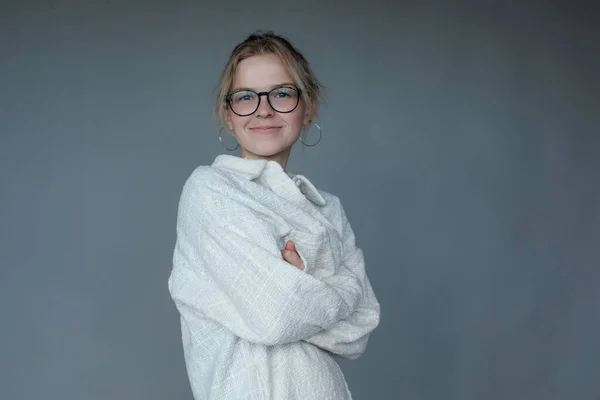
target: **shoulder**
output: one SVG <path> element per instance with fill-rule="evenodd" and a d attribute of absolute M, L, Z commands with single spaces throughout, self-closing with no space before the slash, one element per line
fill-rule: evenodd
<path fill-rule="evenodd" d="M 343 241 L 352 243 L 353 246 L 355 241 L 355 236 L 345 210 L 339 197 L 325 191 L 319 190 L 320 194 L 327 200 L 327 204 L 323 209 L 323 214 L 337 230 L 341 236 Z"/>
<path fill-rule="evenodd" d="M 211 185 L 219 181 L 219 172 L 214 168 L 208 165 L 202 165 L 195 168 L 185 181 L 184 187 L 194 187 Z"/>
<path fill-rule="evenodd" d="M 325 199 L 326 203 L 325 209 L 334 211 L 338 211 L 342 208 L 341 201 L 339 197 L 329 192 L 319 189 L 318 190 L 318 191 L 324 199 Z"/>
<path fill-rule="evenodd" d="M 232 197 L 228 192 L 231 186 L 228 182 L 228 178 L 219 170 L 209 165 L 202 165 L 195 168 L 184 181 L 178 205 L 178 226 L 182 227 L 187 230 L 207 229 L 219 220 L 220 210 L 227 207 L 228 199 Z"/>
<path fill-rule="evenodd" d="M 336 227 L 339 231 L 343 230 L 345 223 L 346 217 L 343 205 L 341 199 L 337 196 L 333 194 L 319 189 L 319 192 L 323 197 L 326 201 L 326 205 L 322 209 L 322 213 L 329 221 L 332 225 Z"/>
<path fill-rule="evenodd" d="M 221 194 L 231 185 L 227 176 L 217 169 L 208 165 L 202 165 L 195 168 L 185 181 L 183 185 L 181 196 L 180 203 L 192 202 L 206 205 L 207 204 L 213 202 L 215 198 L 222 198 Z"/>
<path fill-rule="evenodd" d="M 201 190 L 205 192 L 225 187 L 231 186 L 232 176 L 217 168 L 207 165 L 202 165 L 195 168 L 185 181 L 184 186 L 184 191 L 189 190 L 194 191 Z"/>
<path fill-rule="evenodd" d="M 182 200 L 190 196 L 198 195 L 203 192 L 204 187 L 211 185 L 211 182 L 216 179 L 215 173 L 210 166 L 206 166 L 202 165 L 195 168 L 192 172 L 186 179 L 184 183 L 181 196 Z"/>

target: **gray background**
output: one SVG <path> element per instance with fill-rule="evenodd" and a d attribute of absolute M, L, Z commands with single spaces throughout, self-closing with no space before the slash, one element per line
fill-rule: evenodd
<path fill-rule="evenodd" d="M 319 1 L 276 2 L 228 0 L 217 6 L 197 2 L 69 1 L 2 1 L 0 11 L 0 247 L 0 399 L 191 399 L 182 353 L 178 317 L 167 290 L 175 232 L 176 208 L 183 182 L 197 165 L 210 163 L 222 150 L 212 120 L 212 91 L 231 48 L 256 28 L 267 28 L 289 37 L 305 54 L 328 89 L 320 121 L 325 137 L 316 148 L 294 150 L 289 170 L 307 175 L 316 185 L 341 197 L 366 256 L 368 272 L 382 306 L 382 319 L 363 358 L 341 363 L 356 399 L 600 399 L 600 265 L 599 8 L 596 2 L 488 1 L 470 2 L 370 1 L 360 5 Z"/>

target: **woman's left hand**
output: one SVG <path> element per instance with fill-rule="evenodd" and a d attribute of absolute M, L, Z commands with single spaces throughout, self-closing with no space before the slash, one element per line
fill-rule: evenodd
<path fill-rule="evenodd" d="M 303 271 L 305 267 L 303 262 L 296 249 L 295 243 L 289 239 L 285 247 L 281 252 L 284 260 L 299 269 Z"/>

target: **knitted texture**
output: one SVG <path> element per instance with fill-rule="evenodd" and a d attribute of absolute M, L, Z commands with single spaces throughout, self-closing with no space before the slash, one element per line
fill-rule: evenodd
<path fill-rule="evenodd" d="M 355 360 L 365 351 L 369 335 L 379 323 L 380 308 L 365 271 L 362 251 L 356 246 L 354 234 L 338 198 L 316 188 L 304 176 L 287 174 L 276 161 L 250 160 L 222 154 L 209 166 L 198 167 L 185 182 L 180 200 L 177 221 L 177 238 L 173 258 L 173 267 L 168 283 L 170 293 L 180 314 L 183 346 L 188 376 L 195 399 L 350 400 L 351 396 L 343 374 L 331 353 Z M 301 270 L 283 260 L 281 252 L 288 240 L 293 240 L 306 268 Z"/>

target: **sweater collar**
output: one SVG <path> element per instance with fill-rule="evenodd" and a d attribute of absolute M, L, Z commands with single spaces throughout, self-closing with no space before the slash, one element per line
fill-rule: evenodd
<path fill-rule="evenodd" d="M 319 206 L 326 206 L 326 200 L 311 182 L 307 178 L 302 175 L 296 175 L 286 172 L 278 162 L 274 161 L 261 159 L 257 160 L 223 154 L 216 157 L 212 165 L 215 168 L 232 173 L 253 181 L 256 180 L 265 183 L 274 190 L 278 190 L 283 187 L 287 187 L 291 192 L 298 191 L 307 199 Z"/>

